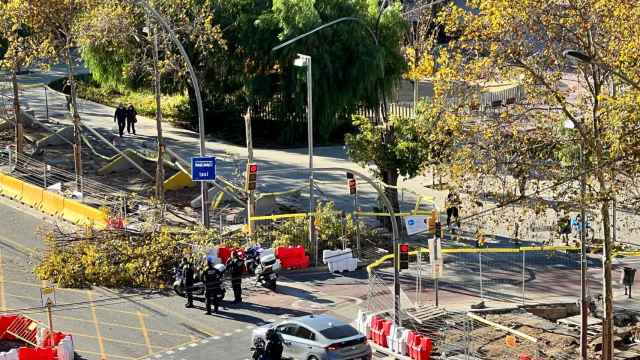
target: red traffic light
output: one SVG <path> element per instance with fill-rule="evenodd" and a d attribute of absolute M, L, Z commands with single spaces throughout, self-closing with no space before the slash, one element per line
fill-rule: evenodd
<path fill-rule="evenodd" d="M 403 243 L 405 244 L 400 244 L 400 252 L 407 253 L 409 252 L 409 244 Z"/>
<path fill-rule="evenodd" d="M 250 164 L 249 167 L 249 172 L 252 173 L 257 173 L 258 169 L 258 165 L 256 164 Z"/>

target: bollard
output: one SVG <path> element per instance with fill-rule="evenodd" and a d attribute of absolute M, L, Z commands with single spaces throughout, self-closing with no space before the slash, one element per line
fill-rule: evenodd
<path fill-rule="evenodd" d="M 482 300 L 483 298 L 483 284 L 482 265 L 482 261 L 481 252 L 478 253 L 479 259 L 479 267 L 480 285 L 480 296 Z"/>

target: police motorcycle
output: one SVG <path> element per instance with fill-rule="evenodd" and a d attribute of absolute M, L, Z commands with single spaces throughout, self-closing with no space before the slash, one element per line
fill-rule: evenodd
<path fill-rule="evenodd" d="M 186 297 L 185 284 L 186 278 L 183 269 L 179 266 L 174 267 L 174 275 L 173 290 L 177 295 L 182 297 Z M 194 269 L 194 283 L 192 287 L 192 294 L 195 296 L 204 296 L 204 285 L 198 275 L 197 270 Z"/>
<path fill-rule="evenodd" d="M 263 250 L 259 245 L 253 245 L 246 249 L 244 253 L 244 263 L 248 273 L 251 274 L 255 274 L 256 269 L 260 262 L 260 256 Z"/>
<path fill-rule="evenodd" d="M 256 282 L 267 288 L 275 291 L 277 284 L 278 272 L 281 267 L 280 261 L 276 257 L 271 251 L 266 251 L 259 257 L 259 263 L 255 271 L 256 277 Z"/>
<path fill-rule="evenodd" d="M 265 356 L 266 346 L 265 340 L 260 337 L 258 337 L 254 339 L 254 341 L 253 346 L 249 349 L 252 351 L 252 355 L 251 359 L 254 360 L 261 360 Z"/>

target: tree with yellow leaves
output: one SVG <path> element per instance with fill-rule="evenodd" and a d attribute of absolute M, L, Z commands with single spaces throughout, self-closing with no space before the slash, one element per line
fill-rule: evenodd
<path fill-rule="evenodd" d="M 15 120 L 15 137 L 16 151 L 22 154 L 24 141 L 23 126 L 19 96 L 19 89 L 16 75 L 24 68 L 32 64 L 34 60 L 49 55 L 51 48 L 37 27 L 33 26 L 30 10 L 27 2 L 23 0 L 0 1 L 0 39 L 4 40 L 6 48 L 0 59 L 0 68 L 8 70 L 11 75 L 13 94 L 13 108 Z"/>
<path fill-rule="evenodd" d="M 640 144 L 637 133 L 640 128 L 639 104 L 640 92 L 632 84 L 640 79 L 639 57 L 640 43 L 640 9 L 636 0 L 607 1 L 601 0 L 525 0 L 516 2 L 501 0 L 468 0 L 470 11 L 451 5 L 438 19 L 454 38 L 440 54 L 436 90 L 438 97 L 447 99 L 447 110 L 462 129 L 451 168 L 462 170 L 451 174 L 463 183 L 479 179 L 479 185 L 490 176 L 501 177 L 509 167 L 539 178 L 534 187 L 536 197 L 550 196 L 557 201 L 576 202 L 575 187 L 584 169 L 587 186 L 585 200 L 587 207 L 599 209 L 603 231 L 603 288 L 604 306 L 602 359 L 613 359 L 611 266 L 612 242 L 610 207 L 613 200 L 628 201 L 628 190 L 635 186 L 640 168 Z M 471 102 L 479 98 L 478 87 L 489 82 L 515 81 L 525 89 L 525 100 L 517 102 L 512 99 L 495 99 L 481 105 L 479 111 Z M 590 62 L 576 62 L 563 56 L 566 49 L 578 49 Z M 579 153 L 585 154 L 583 166 L 566 166 L 579 163 Z M 521 201 L 528 197 L 523 193 L 510 200 Z M 544 188 L 538 184 L 553 185 Z"/>

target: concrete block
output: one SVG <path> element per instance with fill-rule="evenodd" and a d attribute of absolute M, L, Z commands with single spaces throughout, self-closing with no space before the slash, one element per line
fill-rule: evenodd
<path fill-rule="evenodd" d="M 69 142 L 73 143 L 74 139 L 74 130 L 73 126 L 68 126 L 56 131 L 54 134 L 51 134 L 37 141 L 36 142 L 36 147 L 39 149 L 49 146 L 55 146 L 69 144 L 63 140 L 63 138 L 68 140 Z"/>
<path fill-rule="evenodd" d="M 208 190 L 208 198 L 210 202 L 216 199 L 217 196 L 220 191 L 217 187 L 213 187 Z M 191 207 L 194 208 L 200 208 L 201 206 L 201 196 L 197 196 L 194 200 L 191 201 Z"/>
<path fill-rule="evenodd" d="M 103 175 L 118 172 L 126 171 L 134 169 L 138 171 L 134 165 L 124 157 L 120 153 L 119 155 L 114 156 L 110 162 L 98 170 L 97 172 L 99 175 Z M 139 165 L 143 165 L 145 159 L 141 156 L 135 151 L 131 149 L 127 149 L 122 151 L 127 157 L 135 162 Z"/>
<path fill-rule="evenodd" d="M 181 170 L 163 182 L 165 190 L 179 190 L 184 188 L 188 188 L 197 186 L 196 182 L 192 181 L 190 175 Z"/>

